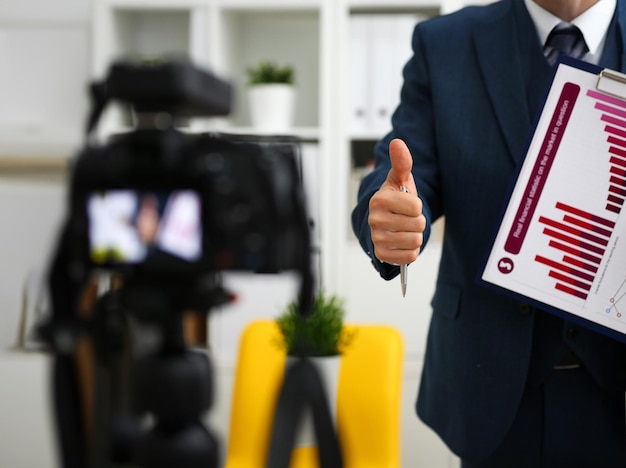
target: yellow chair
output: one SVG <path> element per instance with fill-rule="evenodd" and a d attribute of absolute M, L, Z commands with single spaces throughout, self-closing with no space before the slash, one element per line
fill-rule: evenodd
<path fill-rule="evenodd" d="M 345 468 L 397 468 L 401 467 L 400 446 L 400 418 L 403 357 L 403 342 L 400 333 L 394 328 L 383 325 L 346 325 L 354 333 L 354 337 L 341 359 L 337 398 L 337 427 Z M 280 337 L 277 325 L 271 320 L 259 320 L 248 324 L 241 338 L 232 402 L 230 426 L 225 468 L 264 468 L 267 457 L 276 401 L 282 385 L 286 358 L 285 353 L 278 345 Z M 316 447 L 299 447 L 293 451 L 290 468 L 319 468 Z"/>

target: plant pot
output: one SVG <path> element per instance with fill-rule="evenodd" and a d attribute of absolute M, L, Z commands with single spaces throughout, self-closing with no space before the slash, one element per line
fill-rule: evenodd
<path fill-rule="evenodd" d="M 336 408 L 338 384 L 341 361 L 341 355 L 335 356 L 313 357 L 308 358 L 316 367 L 320 375 L 326 394 L 331 416 L 332 423 L 336 428 Z M 307 407 L 300 421 L 296 434 L 295 443 L 295 447 L 313 446 L 317 444 L 315 434 L 313 415 L 310 407 Z M 287 361 L 287 366 L 292 365 L 297 358 L 288 356 Z"/>
<path fill-rule="evenodd" d="M 263 84 L 252 86 L 248 89 L 248 93 L 251 123 L 254 129 L 259 132 L 266 133 L 285 133 L 290 131 L 293 125 L 293 118 L 295 103 L 295 89 L 292 85 L 282 84 Z"/>

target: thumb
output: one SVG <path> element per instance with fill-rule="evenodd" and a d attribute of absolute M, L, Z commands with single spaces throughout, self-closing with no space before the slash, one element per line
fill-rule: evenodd
<path fill-rule="evenodd" d="M 413 161 L 411 154 L 406 144 L 403 140 L 396 138 L 390 142 L 389 149 L 389 154 L 391 162 L 391 169 L 388 175 L 388 182 L 390 182 L 397 187 L 403 186 L 412 185 L 413 178 L 411 172 Z"/>

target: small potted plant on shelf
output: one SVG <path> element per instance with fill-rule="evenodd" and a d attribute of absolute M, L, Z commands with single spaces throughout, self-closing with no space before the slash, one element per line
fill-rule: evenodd
<path fill-rule="evenodd" d="M 273 61 L 262 60 L 255 66 L 247 67 L 248 83 L 248 93 L 251 122 L 256 131 L 267 133 L 284 133 L 290 131 L 292 126 L 295 102 L 295 71 L 291 65 L 279 65 Z"/>

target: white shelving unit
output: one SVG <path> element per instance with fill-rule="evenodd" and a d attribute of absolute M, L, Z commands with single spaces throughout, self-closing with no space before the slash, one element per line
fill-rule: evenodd
<path fill-rule="evenodd" d="M 195 130 L 218 130 L 239 133 L 255 133 L 251 126 L 245 91 L 246 68 L 262 60 L 269 60 L 294 65 L 297 82 L 298 97 L 293 134 L 307 140 L 320 140 L 321 62 L 325 23 L 322 18 L 324 14 L 323 0 L 292 2 L 277 0 L 267 2 L 215 0 L 174 2 L 159 0 L 94 0 L 94 22 L 93 72 L 95 77 L 104 77 L 111 61 L 118 58 L 156 55 L 188 58 L 231 82 L 235 90 L 232 114 L 226 119 L 195 119 L 192 125 Z M 101 133 L 105 135 L 125 125 L 119 113 L 111 113 L 103 124 Z"/>

